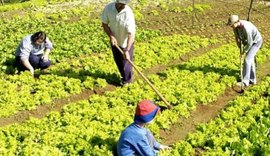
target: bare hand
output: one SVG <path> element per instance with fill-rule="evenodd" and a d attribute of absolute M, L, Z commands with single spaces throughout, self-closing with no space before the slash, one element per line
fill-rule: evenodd
<path fill-rule="evenodd" d="M 172 148 L 166 145 L 160 145 L 160 150 L 170 150 Z"/>
<path fill-rule="evenodd" d="M 242 53 L 240 53 L 240 56 L 239 56 L 242 61 L 244 54 Z"/>
<path fill-rule="evenodd" d="M 34 69 L 32 68 L 31 67 L 30 72 L 33 76 L 34 74 Z"/>
<path fill-rule="evenodd" d="M 129 51 L 124 51 L 124 58 L 128 60 L 130 60 L 130 56 Z"/>
<path fill-rule="evenodd" d="M 113 46 L 118 45 L 116 38 L 113 36 L 111 36 L 110 39 L 110 41 Z"/>
<path fill-rule="evenodd" d="M 46 62 L 49 60 L 48 55 L 43 55 L 42 58 L 43 61 Z"/>

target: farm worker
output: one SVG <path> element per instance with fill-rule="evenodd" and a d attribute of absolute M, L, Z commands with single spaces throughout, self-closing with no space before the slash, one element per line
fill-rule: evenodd
<path fill-rule="evenodd" d="M 19 71 L 20 72 L 25 70 L 29 70 L 30 71 L 33 76 L 34 74 L 34 70 L 38 68 L 42 69 L 46 69 L 47 68 L 51 65 L 51 61 L 49 59 L 49 54 L 51 51 L 53 47 L 51 42 L 44 32 L 40 31 L 33 34 L 28 35 L 23 38 L 18 47 L 15 54 L 16 58 L 16 64 Z"/>
<path fill-rule="evenodd" d="M 155 104 L 148 100 L 143 100 L 137 104 L 135 115 L 134 118 L 134 122 L 127 127 L 122 133 L 119 139 L 117 147 L 117 151 L 119 156 L 132 156 L 136 155 L 145 156 L 153 156 L 157 155 L 158 151 L 161 150 L 166 149 L 170 149 L 170 147 L 165 145 L 163 145 L 157 142 L 151 132 L 146 128 L 144 127 L 146 126 L 152 122 L 158 112 L 159 112 L 160 108 L 155 105 Z"/>
<path fill-rule="evenodd" d="M 132 82 L 133 71 L 132 66 L 127 60 L 133 61 L 134 42 L 135 34 L 135 20 L 133 12 L 129 6 L 128 7 L 129 0 L 116 0 L 116 2 L 109 3 L 105 8 L 102 13 L 101 16 L 102 25 L 105 32 L 108 36 L 110 40 L 111 47 L 114 59 L 122 78 L 121 79 L 121 85 L 124 85 Z M 124 54 L 124 55 L 119 51 L 115 45 L 119 45 L 119 47 L 123 50 Z"/>
<path fill-rule="evenodd" d="M 238 47 L 241 48 L 241 44 L 245 45 L 244 46 L 244 52 L 243 50 L 241 54 L 240 52 L 240 59 L 242 59 L 244 53 L 246 53 L 243 70 L 243 84 L 240 82 L 237 83 L 238 86 L 244 85 L 242 86 L 249 86 L 249 84 L 256 84 L 256 78 L 255 57 L 258 51 L 262 45 L 263 41 L 262 37 L 260 33 L 256 27 L 251 22 L 244 20 L 239 20 L 239 17 L 236 15 L 231 15 L 228 20 L 228 21 L 227 25 L 232 26 L 236 41 Z"/>

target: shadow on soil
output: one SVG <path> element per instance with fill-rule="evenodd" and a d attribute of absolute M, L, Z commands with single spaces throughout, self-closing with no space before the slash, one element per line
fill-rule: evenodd
<path fill-rule="evenodd" d="M 237 70 L 231 70 L 228 68 L 216 68 L 208 65 L 200 67 L 188 67 L 188 66 L 184 64 L 180 64 L 180 65 L 175 66 L 182 70 L 188 70 L 192 72 L 198 71 L 202 71 L 204 74 L 212 72 L 221 74 L 222 75 L 234 76 L 234 77 L 238 78 L 239 76 L 239 71 Z"/>
<path fill-rule="evenodd" d="M 160 131 L 160 135 L 163 140 L 163 143 L 166 144 L 170 145 L 174 144 L 180 140 L 184 139 L 187 135 L 195 131 L 196 129 L 196 125 L 199 124 L 206 123 L 214 118 L 219 115 L 219 112 L 227 106 L 228 102 L 237 96 L 242 94 L 245 90 L 249 90 L 252 86 L 250 86 L 246 88 L 245 87 L 242 93 L 239 86 L 231 86 L 233 87 L 228 87 L 225 91 L 223 95 L 219 96 L 216 101 L 210 103 L 206 105 L 198 105 L 189 118 L 179 119 L 179 122 L 171 126 L 170 130 L 162 130 Z M 262 64 L 258 70 L 257 75 L 257 79 L 258 83 L 266 76 L 270 76 L 270 70 L 269 68 L 270 64 L 269 57 L 266 62 Z M 186 67 L 186 69 L 189 70 L 193 71 L 198 70 L 203 71 L 205 67 L 201 68 L 203 69 L 197 68 L 193 68 L 191 69 Z M 232 75 L 233 71 L 229 71 L 223 70 L 223 72 L 218 72 L 222 74 L 227 73 L 231 73 L 232 76 L 238 76 L 236 75 Z M 216 71 L 217 69 L 209 68 L 212 70 L 205 70 L 208 71 Z M 179 64 L 179 68 L 184 69 L 185 67 L 180 65 Z M 266 96 L 268 95 L 267 91 L 264 95 Z M 198 149 L 199 153 L 200 149 Z"/>
<path fill-rule="evenodd" d="M 97 70 L 93 72 L 92 72 L 85 70 L 80 70 L 79 72 L 74 70 L 70 68 L 71 69 L 62 70 L 52 71 L 48 71 L 50 72 L 45 74 L 50 74 L 54 75 L 67 77 L 70 78 L 78 79 L 82 81 L 83 82 L 88 78 L 86 77 L 91 77 L 95 79 L 102 78 L 100 79 L 105 79 L 107 83 L 108 83 L 115 86 L 120 86 L 120 77 L 115 73 L 107 73 Z M 38 79 L 41 74 L 37 74 L 36 76 Z"/>
<path fill-rule="evenodd" d="M 91 77 L 95 79 L 101 78 L 106 80 L 106 82 L 112 85 L 116 86 L 120 86 L 120 77 L 115 73 L 107 73 L 97 70 L 93 72 L 92 72 L 85 70 L 81 70 L 78 72 L 70 68 L 71 69 L 62 70 L 58 70 L 46 73 L 41 73 L 39 72 L 35 73 L 35 77 L 38 78 L 39 78 L 40 75 L 51 74 L 59 76 L 64 76 L 66 77 L 78 79 L 82 81 L 82 82 L 86 80 L 88 78 L 86 77 Z M 7 67 L 6 68 L 4 71 L 6 73 L 4 74 L 13 75 L 16 73 L 16 66 L 15 59 L 8 59 L 2 64 Z"/>
<path fill-rule="evenodd" d="M 9 58 L 11 59 L 7 59 L 3 64 L 3 66 L 6 66 L 6 69 L 4 70 L 5 74 L 11 74 L 11 75 L 15 74 L 16 70 L 16 65 L 15 58 Z"/>

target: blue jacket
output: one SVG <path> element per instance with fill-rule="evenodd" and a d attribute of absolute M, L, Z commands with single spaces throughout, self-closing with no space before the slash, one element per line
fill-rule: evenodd
<path fill-rule="evenodd" d="M 160 148 L 160 144 L 157 142 L 156 141 L 151 132 L 147 129 L 139 126 L 134 123 L 132 123 L 123 131 L 119 139 L 117 147 L 117 151 L 119 156 L 132 156 L 136 155 L 145 156 L 153 156 L 157 155 L 158 151 Z"/>

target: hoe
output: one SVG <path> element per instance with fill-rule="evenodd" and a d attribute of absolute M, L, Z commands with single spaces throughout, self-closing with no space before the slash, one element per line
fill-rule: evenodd
<path fill-rule="evenodd" d="M 136 67 L 134 63 L 133 65 L 133 62 L 129 59 L 127 59 L 128 61 L 140 75 L 150 86 L 157 94 L 167 106 L 169 109 L 172 109 L 172 104 L 171 106 L 168 102 L 163 96 L 156 88 L 146 77 L 138 68 L 137 65 Z M 124 55 L 124 53 L 122 49 L 117 45 L 116 44 L 117 49 Z"/>
<path fill-rule="evenodd" d="M 243 70 L 242 67 L 243 67 L 242 63 L 243 65 L 242 60 L 242 56 L 240 56 L 240 76 L 241 80 L 240 93 L 243 93 L 244 92 L 243 85 Z M 241 47 L 242 43 L 240 46 L 240 55 L 242 55 L 242 45 Z"/>

